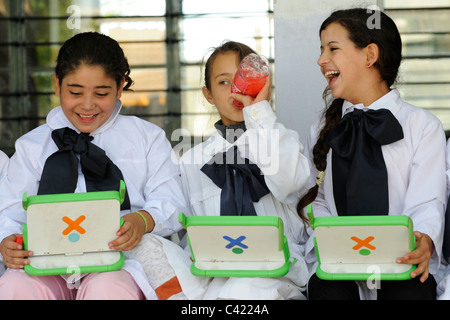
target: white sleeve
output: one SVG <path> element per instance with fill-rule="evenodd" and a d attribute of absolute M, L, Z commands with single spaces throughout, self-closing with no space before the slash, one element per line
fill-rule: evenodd
<path fill-rule="evenodd" d="M 36 164 L 30 162 L 28 153 L 39 154 L 40 151 L 24 144 L 20 138 L 16 143 L 15 148 L 16 152 L 11 158 L 7 169 L 3 178 L 0 183 L 0 241 L 9 235 L 17 233 L 22 235 L 22 225 L 26 223 L 26 213 L 22 205 L 22 196 L 25 191 L 29 195 L 36 194 L 39 181 L 35 168 Z"/>
<path fill-rule="evenodd" d="M 310 173 L 308 161 L 303 153 L 304 149 L 297 132 L 286 128 L 281 124 L 276 122 L 276 117 L 272 110 L 268 101 L 263 101 L 244 108 L 243 112 L 246 125 L 249 149 L 249 160 L 257 165 L 261 170 L 264 175 L 267 186 L 271 192 L 280 202 L 292 205 L 296 205 L 301 194 L 305 192 Z"/>
<path fill-rule="evenodd" d="M 180 212 L 185 210 L 186 206 L 186 202 L 182 190 L 180 174 L 178 163 L 174 162 L 175 157 L 171 146 L 165 135 L 164 131 L 160 130 L 156 137 L 151 143 L 150 149 L 147 156 L 147 163 L 148 173 L 144 190 L 145 203 L 143 209 L 149 212 L 154 220 L 155 224 L 153 233 L 164 237 L 172 234 L 180 230 L 181 226 L 177 219 Z"/>
<path fill-rule="evenodd" d="M 430 272 L 435 273 L 439 266 L 444 229 L 444 219 L 446 199 L 445 152 L 445 133 L 439 121 L 429 121 L 422 125 L 420 119 L 411 118 L 412 125 L 419 124 L 420 128 L 415 126 L 412 131 L 414 144 L 414 152 L 408 179 L 408 186 L 404 201 L 405 204 L 403 214 L 410 216 L 413 221 L 415 230 L 427 234 L 433 240 L 436 250 L 430 261 Z"/>
<path fill-rule="evenodd" d="M 4 152 L 0 151 L 0 179 L 4 176 L 6 175 L 6 171 L 9 163 L 9 158 Z"/>

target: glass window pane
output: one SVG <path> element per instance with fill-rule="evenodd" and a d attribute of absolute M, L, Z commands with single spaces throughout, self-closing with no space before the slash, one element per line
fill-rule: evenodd
<path fill-rule="evenodd" d="M 196 62 L 201 61 L 210 48 L 219 46 L 223 41 L 228 40 L 239 41 L 248 45 L 254 49 L 259 53 L 264 55 L 269 58 L 273 57 L 273 47 L 272 40 L 268 37 L 273 35 L 272 17 L 262 16 L 260 17 L 232 18 L 222 17 L 224 18 L 186 18 L 181 22 L 182 36 L 184 41 L 181 44 L 181 60 L 184 62 Z"/>
<path fill-rule="evenodd" d="M 274 50 L 273 39 L 245 38 L 241 38 L 237 36 L 235 37 L 227 37 L 214 39 L 210 38 L 182 41 L 180 44 L 180 58 L 183 63 L 199 63 L 206 60 L 208 56 L 212 53 L 212 49 L 221 45 L 222 42 L 230 40 L 241 42 L 252 48 L 257 52 L 265 56 L 270 59 L 274 59 Z"/>
<path fill-rule="evenodd" d="M 182 91 L 181 99 L 183 100 L 181 112 L 184 114 L 209 114 L 216 113 L 217 109 L 206 100 L 203 95 L 202 91 L 200 89 L 196 90 Z"/>
<path fill-rule="evenodd" d="M 41 70 L 45 69 L 53 71 L 53 70 L 56 65 L 56 61 L 60 46 L 59 44 L 55 45 L 27 45 L 27 65 L 33 68 L 37 68 Z"/>
<path fill-rule="evenodd" d="M 39 92 L 42 93 L 53 93 L 55 89 L 54 84 L 54 72 L 52 71 L 46 72 L 42 71 L 44 72 L 34 72 L 30 73 L 29 77 L 30 79 L 28 91 L 35 93 Z"/>
<path fill-rule="evenodd" d="M 150 0 L 152 1 L 144 0 L 99 0 L 100 12 L 101 16 L 109 16 L 113 15 L 122 16 L 150 16 L 155 15 L 164 16 L 166 9 L 165 4 L 165 0 Z M 84 0 L 79 2 L 85 2 Z"/>
<path fill-rule="evenodd" d="M 33 0 L 31 1 L 26 1 L 25 8 L 26 11 L 31 11 L 41 16 L 59 16 L 67 14 L 72 14 L 76 11 L 69 11 L 71 6 L 76 6 L 79 8 L 81 16 L 140 16 L 157 15 L 161 16 L 165 14 L 165 0 L 154 0 L 150 1 L 146 0 Z"/>
<path fill-rule="evenodd" d="M 53 93 L 51 94 L 32 94 L 31 97 L 31 101 L 38 106 L 37 110 L 37 114 L 36 116 L 40 117 L 44 120 L 48 113 L 48 112 L 56 106 L 60 105 L 59 100 Z"/>
<path fill-rule="evenodd" d="M 417 0 L 385 0 L 384 3 L 384 8 L 386 9 L 397 8 L 423 8 L 444 7 L 450 7 L 450 0 L 433 0 L 429 1 Z"/>
<path fill-rule="evenodd" d="M 167 95 L 165 91 L 138 91 L 140 92 L 132 91 L 123 92 L 121 100 L 123 105 L 122 113 L 126 114 L 141 115 L 160 115 L 166 113 L 166 95 Z"/>
<path fill-rule="evenodd" d="M 30 16 L 48 17 L 51 16 L 62 16 L 67 15 L 67 8 L 74 2 L 79 2 L 81 1 L 63 0 L 59 1 L 49 0 L 37 0 L 35 1 L 24 1 L 24 7 L 23 9 L 26 14 Z M 86 1 L 83 6 L 84 10 L 91 10 L 91 6 L 88 5 L 90 1 Z M 79 5 L 79 3 L 76 4 Z"/>
<path fill-rule="evenodd" d="M 432 109 L 447 108 L 450 106 L 450 84 L 411 84 L 409 85 L 400 85 L 399 89 L 401 92 L 404 99 L 412 104 L 424 108 Z"/>
<path fill-rule="evenodd" d="M 119 42 L 124 41 L 164 41 L 165 37 L 165 24 L 164 19 L 158 18 L 142 18 L 124 19 L 118 18 L 98 19 L 84 18 L 80 20 L 80 29 L 67 29 L 67 20 L 63 19 L 33 20 L 26 20 L 25 24 L 27 29 L 31 31 L 28 40 L 30 42 L 45 43 L 61 43 L 72 36 L 76 33 L 95 30 L 108 35 L 112 37 Z"/>
<path fill-rule="evenodd" d="M 166 33 L 165 18 L 108 18 L 110 19 L 97 19 L 98 29 L 100 32 L 108 35 L 120 42 L 143 41 L 165 41 Z"/>
<path fill-rule="evenodd" d="M 186 114 L 188 115 L 182 115 L 181 119 L 182 127 L 186 129 L 189 133 L 191 137 L 198 137 L 203 138 L 201 137 L 207 138 L 215 132 L 214 123 L 221 119 L 217 112 L 216 114 L 194 115 Z M 198 139 L 197 142 L 201 142 Z"/>
<path fill-rule="evenodd" d="M 167 70 L 164 68 L 132 68 L 130 75 L 134 82 L 133 86 L 131 88 L 136 91 L 155 90 L 167 90 Z"/>
<path fill-rule="evenodd" d="M 6 21 L 0 21 L 0 43 L 2 43 L 2 45 L 0 45 L 0 68 L 8 66 L 9 56 L 9 48 L 6 44 L 10 42 L 9 39 L 9 23 Z M 0 10 L 0 17 L 3 17 L 3 14 Z"/>
<path fill-rule="evenodd" d="M 164 42 L 150 43 L 122 43 L 120 44 L 129 63 L 130 67 L 137 66 L 164 65 L 166 62 L 166 45 Z"/>
<path fill-rule="evenodd" d="M 429 82 L 431 83 L 436 82 L 450 82 L 450 58 L 441 58 L 439 59 L 404 59 L 401 66 L 400 70 L 399 79 L 400 82 L 414 82 L 418 83 Z"/>
<path fill-rule="evenodd" d="M 444 32 L 450 32 L 450 9 L 430 10 L 423 9 L 423 10 L 398 10 L 389 11 L 388 14 L 395 22 L 398 28 L 401 33 L 421 33 Z"/>
<path fill-rule="evenodd" d="M 399 90 L 403 99 L 408 102 L 416 106 L 427 109 L 437 116 L 441 121 L 445 130 L 450 130 L 450 83 L 446 84 L 419 84 L 399 85 Z"/>
<path fill-rule="evenodd" d="M 10 92 L 9 87 L 10 76 L 8 72 L 4 72 L 0 71 L 0 93 L 6 93 Z"/>
<path fill-rule="evenodd" d="M 440 34 L 425 33 L 421 34 L 405 34 L 402 36 L 403 48 L 403 56 L 406 57 L 422 56 L 443 55 L 450 55 L 450 33 L 446 34 Z"/>
<path fill-rule="evenodd" d="M 183 90 L 194 89 L 198 89 L 202 87 L 204 83 L 204 69 L 202 65 L 188 65 L 190 66 L 185 66 L 181 68 L 181 89 Z"/>
<path fill-rule="evenodd" d="M 227 14 L 232 13 L 251 14 L 257 12 L 262 12 L 266 11 L 271 10 L 270 1 L 253 0 L 244 0 L 246 1 L 238 0 L 216 1 L 206 0 L 183 0 L 182 4 L 183 6 L 183 14 L 195 14 L 216 13 Z"/>

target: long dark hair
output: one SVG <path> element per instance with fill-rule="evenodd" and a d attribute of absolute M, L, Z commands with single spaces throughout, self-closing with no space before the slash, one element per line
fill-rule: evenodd
<path fill-rule="evenodd" d="M 344 27 L 348 32 L 349 38 L 358 48 L 362 49 L 373 43 L 379 47 L 379 58 L 373 66 L 378 70 L 382 78 L 390 88 L 396 81 L 402 57 L 402 41 L 396 25 L 391 18 L 381 11 L 376 11 L 360 8 L 350 9 L 335 11 L 321 24 L 319 35 L 332 23 L 336 23 Z M 333 99 L 329 104 L 329 87 L 327 87 L 324 92 L 323 96 L 326 106 L 323 116 L 325 120 L 317 141 L 312 150 L 313 158 L 313 162 L 318 171 L 325 171 L 327 164 L 327 155 L 330 148 L 327 142 L 328 135 L 341 119 L 342 115 L 342 107 L 344 100 L 340 98 Z M 314 200 L 317 196 L 319 186 L 316 183 L 299 202 L 297 206 L 297 210 L 300 217 L 304 220 L 307 220 L 303 213 L 303 209 Z M 369 26 L 368 23 L 375 13 L 375 19 L 380 18 L 374 24 Z"/>
<path fill-rule="evenodd" d="M 128 91 L 133 82 L 130 76 L 130 67 L 122 49 L 117 41 L 105 35 L 95 32 L 86 32 L 78 34 L 67 40 L 59 50 L 55 72 L 60 84 L 66 75 L 72 72 L 82 64 L 93 66 L 101 66 L 107 75 L 111 76 L 116 82 L 119 89 L 123 79 L 125 79 L 125 85 L 123 89 Z"/>

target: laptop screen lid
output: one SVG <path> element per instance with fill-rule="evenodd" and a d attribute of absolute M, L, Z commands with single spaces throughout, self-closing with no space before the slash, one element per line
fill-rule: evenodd
<path fill-rule="evenodd" d="M 120 205 L 123 200 L 125 186 L 121 183 L 121 191 L 108 191 L 46 195 L 39 195 L 27 197 L 26 192 L 23 197 L 23 205 L 27 212 L 27 223 L 24 227 L 24 243 L 27 249 L 33 251 L 34 255 L 30 259 L 33 266 L 46 269 L 46 265 L 50 268 L 61 267 L 66 263 L 83 265 L 109 263 L 120 259 L 119 252 L 109 249 L 108 243 L 117 238 L 116 233 L 119 229 L 121 224 L 120 211 Z"/>
<path fill-rule="evenodd" d="M 289 251 L 286 238 L 284 234 L 284 228 L 282 220 L 278 217 L 238 216 L 191 216 L 187 217 L 181 212 L 179 219 L 188 234 L 188 240 L 193 260 L 191 271 L 194 275 L 203 276 L 246 276 L 277 277 L 286 274 L 289 269 Z"/>
<path fill-rule="evenodd" d="M 366 280 L 375 273 L 385 280 L 401 280 L 410 278 L 410 273 L 417 267 L 407 264 L 397 264 L 396 259 L 415 249 L 415 240 L 412 220 L 406 216 L 363 216 L 313 217 L 309 214 L 315 234 L 315 249 L 319 264 L 316 274 L 319 278 L 332 280 Z"/>

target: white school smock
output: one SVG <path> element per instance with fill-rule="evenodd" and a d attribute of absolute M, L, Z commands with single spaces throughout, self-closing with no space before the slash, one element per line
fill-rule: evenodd
<path fill-rule="evenodd" d="M 164 131 L 156 125 L 133 116 L 118 115 L 122 105 L 118 99 L 114 112 L 105 124 L 90 134 L 95 138 L 91 142 L 105 150 L 107 156 L 119 167 L 122 172 L 130 199 L 131 209 L 122 211 L 121 216 L 143 208 L 151 214 L 155 222 L 155 226 L 152 233 L 164 237 L 172 234 L 182 228 L 177 219 L 179 212 L 185 210 L 186 203 L 182 191 L 178 163 L 174 162 L 173 151 Z M 0 240 L 14 233 L 22 234 L 22 224 L 26 222 L 26 213 L 22 207 L 22 195 L 25 190 L 29 196 L 36 194 L 45 162 L 49 156 L 55 152 L 57 148 L 51 137 L 51 133 L 54 129 L 69 127 L 79 132 L 65 116 L 60 106 L 50 111 L 47 117 L 47 123 L 29 132 L 17 140 L 15 153 L 11 158 L 7 177 L 0 186 Z M 147 299 L 157 299 L 155 292 L 151 287 L 140 263 L 135 260 L 126 259 L 123 269 L 130 273 L 142 290 Z M 79 176 L 75 192 L 86 192 L 84 177 L 79 166 Z"/>
<path fill-rule="evenodd" d="M 443 238 L 444 215 L 446 199 L 445 156 L 445 133 L 440 122 L 432 113 L 407 103 L 402 100 L 397 89 L 394 89 L 366 108 L 361 105 L 354 106 L 345 100 L 342 108 L 343 115 L 355 108 L 377 110 L 383 108 L 390 110 L 402 126 L 404 138 L 396 142 L 381 147 L 388 174 L 389 204 L 389 215 L 406 215 L 412 218 L 414 230 L 429 235 L 435 246 L 435 250 L 430 261 L 429 268 L 430 274 L 435 274 L 439 268 Z M 318 196 L 312 205 L 315 217 L 326 216 L 338 216 L 334 202 L 331 166 L 331 148 L 327 158 L 327 164 L 324 181 L 318 192 Z M 311 128 L 310 136 L 305 146 L 306 152 L 311 161 L 311 186 L 313 183 L 318 171 L 312 161 L 312 151 L 323 124 L 324 119 L 320 118 Z M 309 228 L 310 237 L 306 246 L 306 259 L 312 268 L 311 272 L 315 272 L 316 262 L 313 240 L 314 232 Z"/>
<path fill-rule="evenodd" d="M 9 158 L 4 152 L 0 151 L 0 181 L 6 174 L 7 167 L 9 162 Z"/>
<path fill-rule="evenodd" d="M 199 216 L 220 216 L 220 201 L 221 189 L 199 169 L 216 154 L 237 146 L 242 157 L 247 158 L 258 166 L 264 174 L 266 184 L 271 192 L 253 205 L 258 216 L 279 216 L 283 220 L 285 233 L 288 240 L 291 257 L 298 259 L 284 278 L 215 278 L 210 281 L 203 299 L 303 299 L 308 275 L 304 257 L 303 243 L 305 242 L 304 225 L 296 211 L 296 206 L 300 193 L 305 191 L 305 187 L 310 175 L 308 161 L 303 154 L 303 147 L 296 132 L 287 129 L 276 121 L 276 117 L 267 101 L 263 101 L 243 109 L 245 123 L 247 129 L 232 145 L 217 132 L 206 141 L 196 146 L 184 153 L 180 160 L 180 167 L 184 193 L 189 202 L 192 215 Z M 179 281 L 183 287 L 183 279 L 178 275 Z M 272 155 L 268 150 L 273 150 Z"/>

